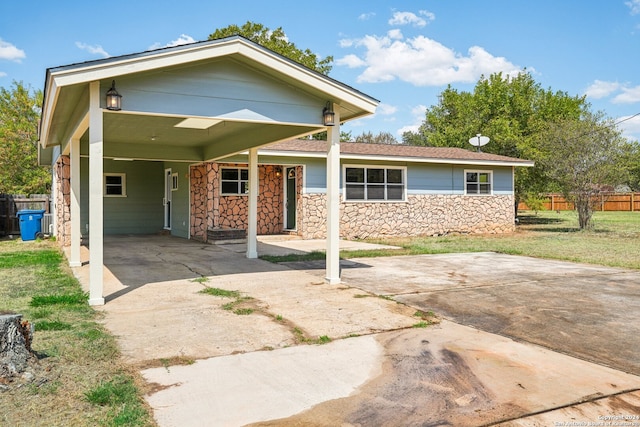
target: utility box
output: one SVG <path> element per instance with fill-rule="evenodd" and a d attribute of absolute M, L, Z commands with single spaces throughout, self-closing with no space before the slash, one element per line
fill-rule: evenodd
<path fill-rule="evenodd" d="M 42 235 L 41 225 L 45 210 L 32 210 L 27 209 L 16 212 L 19 220 L 21 237 L 23 241 L 28 241 L 35 240 L 40 235 Z"/>

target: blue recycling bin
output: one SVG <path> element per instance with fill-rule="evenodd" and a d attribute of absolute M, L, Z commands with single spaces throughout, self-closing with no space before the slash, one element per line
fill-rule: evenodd
<path fill-rule="evenodd" d="M 20 227 L 21 237 L 23 241 L 28 241 L 35 240 L 37 235 L 42 232 L 41 227 L 41 222 L 45 212 L 45 210 L 33 210 L 25 209 L 17 212 Z"/>

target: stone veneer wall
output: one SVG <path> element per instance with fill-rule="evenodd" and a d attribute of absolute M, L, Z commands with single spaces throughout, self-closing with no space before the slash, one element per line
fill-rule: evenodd
<path fill-rule="evenodd" d="M 208 163 L 191 166 L 190 170 L 191 212 L 190 229 L 190 234 L 193 239 L 203 241 L 207 241 L 207 229 L 213 227 L 214 200 L 217 206 L 217 201 L 214 197 L 214 185 L 219 186 L 219 181 L 215 179 L 218 173 L 218 164 L 214 163 Z"/>
<path fill-rule="evenodd" d="M 207 241 L 207 229 L 219 228 L 247 229 L 248 205 L 248 197 L 235 195 L 227 196 L 220 195 L 220 181 L 219 172 L 221 167 L 247 167 L 247 164 L 229 164 L 208 163 L 192 166 L 191 171 L 191 237 L 203 241 Z M 257 234 L 274 234 L 281 233 L 283 229 L 283 193 L 282 176 L 276 176 L 276 166 L 270 165 L 259 165 L 258 170 L 259 178 L 258 201 L 258 219 Z"/>
<path fill-rule="evenodd" d="M 70 180 L 70 157 L 63 155 L 58 158 L 54 167 L 54 178 L 56 181 L 55 207 L 56 219 L 56 240 L 60 246 L 69 246 L 71 243 L 71 230 L 70 195 L 71 191 Z"/>
<path fill-rule="evenodd" d="M 514 199 L 512 195 L 478 196 L 450 195 L 409 195 L 406 203 L 340 203 L 340 230 L 341 238 L 358 239 L 394 236 L 401 237 L 421 235 L 441 235 L 449 233 L 502 233 L 515 231 Z M 326 194 L 304 194 L 302 198 L 303 209 L 301 230 L 297 233 L 304 239 L 326 238 Z"/>

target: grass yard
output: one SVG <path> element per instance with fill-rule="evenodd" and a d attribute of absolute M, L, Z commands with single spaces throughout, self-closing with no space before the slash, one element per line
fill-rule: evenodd
<path fill-rule="evenodd" d="M 30 368 L 31 378 L 18 378 L 10 382 L 0 380 L 0 425 L 25 426 L 151 426 L 155 424 L 141 395 L 143 383 L 137 372 L 120 363 L 116 342 L 97 321 L 100 315 L 89 306 L 78 282 L 63 264 L 63 257 L 55 242 L 44 241 L 26 242 L 18 241 L 0 241 L 0 312 L 12 312 L 23 314 L 23 318 L 35 326 L 32 348 L 37 354 L 39 361 Z"/>
<path fill-rule="evenodd" d="M 595 212 L 593 220 L 593 230 L 579 230 L 577 218 L 577 214 L 571 211 L 541 211 L 537 213 L 526 211 L 520 213 L 517 229 L 514 233 L 498 235 L 450 235 L 434 237 L 397 238 L 376 240 L 376 243 L 392 244 L 403 248 L 400 252 L 408 254 L 452 253 L 488 251 L 510 254 L 627 268 L 640 269 L 640 212 Z M 375 255 L 363 253 L 344 253 L 345 257 Z"/>
<path fill-rule="evenodd" d="M 593 220 L 593 229 L 581 231 L 578 227 L 577 214 L 571 211 L 541 211 L 537 213 L 526 211 L 520 213 L 518 225 L 514 233 L 490 235 L 466 235 L 452 234 L 443 236 L 376 239 L 368 240 L 373 243 L 387 244 L 402 247 L 398 250 L 342 251 L 341 258 L 349 258 L 402 255 L 475 252 L 490 251 L 501 253 L 634 269 L 640 269 L 640 212 L 595 212 Z M 260 257 L 272 262 L 303 260 L 319 260 L 325 257 L 324 252 L 316 252 L 306 255 L 270 256 Z"/>

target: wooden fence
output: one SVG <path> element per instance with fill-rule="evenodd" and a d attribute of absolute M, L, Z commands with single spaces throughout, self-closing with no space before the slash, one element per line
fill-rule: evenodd
<path fill-rule="evenodd" d="M 594 204 L 597 211 L 623 211 L 640 212 L 640 193 L 602 193 L 594 198 Z M 561 194 L 550 194 L 543 198 L 543 210 L 563 211 L 575 209 L 573 203 L 569 202 Z M 518 206 L 518 210 L 527 210 L 530 208 L 522 201 Z"/>
<path fill-rule="evenodd" d="M 28 197 L 20 195 L 16 195 L 0 194 L 0 236 L 20 235 L 19 220 L 17 216 L 18 211 L 26 209 L 44 209 L 46 214 L 50 213 L 50 199 L 48 195 L 32 195 Z"/>

